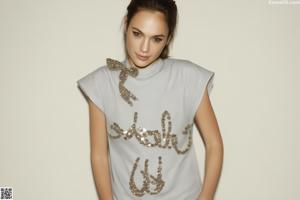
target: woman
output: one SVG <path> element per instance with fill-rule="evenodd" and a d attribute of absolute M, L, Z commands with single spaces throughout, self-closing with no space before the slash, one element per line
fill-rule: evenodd
<path fill-rule="evenodd" d="M 91 148 L 91 157 L 93 174 L 99 198 L 105 200 L 129 200 L 136 199 L 151 200 L 213 200 L 221 170 L 223 155 L 223 144 L 215 115 L 210 102 L 209 95 L 215 73 L 187 60 L 171 58 L 168 56 L 169 46 L 173 39 L 177 20 L 177 8 L 174 0 L 132 0 L 127 8 L 127 14 L 124 19 L 124 40 L 126 57 L 122 62 L 108 57 L 106 65 L 102 66 L 80 79 L 78 83 L 88 100 L 90 120 Z M 198 169 L 192 134 L 195 123 L 204 140 L 206 152 L 204 179 L 202 183 Z"/>

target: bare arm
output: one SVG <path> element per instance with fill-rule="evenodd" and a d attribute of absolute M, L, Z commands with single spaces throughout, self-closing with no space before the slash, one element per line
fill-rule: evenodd
<path fill-rule="evenodd" d="M 112 200 L 112 192 L 110 174 L 109 162 L 108 157 L 108 147 L 107 136 L 105 116 L 103 112 L 89 99 L 88 100 L 89 107 L 90 127 L 91 151 L 91 160 L 93 175 L 96 186 L 98 197 L 102 200 Z"/>
<path fill-rule="evenodd" d="M 199 200 L 213 200 L 215 192 L 221 172 L 222 165 L 223 161 L 223 142 L 215 115 L 209 98 L 207 89 L 205 89 L 204 95 L 196 113 L 195 120 L 198 129 L 202 133 L 202 137 L 204 141 L 205 147 L 205 169 L 203 185 L 202 190 L 200 194 Z"/>

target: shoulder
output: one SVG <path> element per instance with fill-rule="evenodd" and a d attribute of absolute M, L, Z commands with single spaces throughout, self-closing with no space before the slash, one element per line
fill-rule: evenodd
<path fill-rule="evenodd" d="M 109 71 L 107 65 L 103 65 L 98 67 L 92 71 L 87 74 L 90 76 L 101 77 L 106 75 Z"/>
<path fill-rule="evenodd" d="M 94 81 L 100 81 L 106 78 L 109 72 L 109 70 L 107 66 L 108 65 L 104 65 L 100 66 L 96 68 L 91 71 L 87 72 L 87 74 L 80 78 L 79 81 L 93 80 Z"/>
<path fill-rule="evenodd" d="M 173 58 L 166 58 L 165 60 L 166 66 L 173 68 L 173 70 L 179 71 L 180 73 L 188 75 L 196 75 L 209 73 L 213 72 L 211 70 L 200 65 L 194 62 L 187 59 Z"/>

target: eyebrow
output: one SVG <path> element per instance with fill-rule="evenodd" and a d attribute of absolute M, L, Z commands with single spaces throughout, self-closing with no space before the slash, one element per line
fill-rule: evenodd
<path fill-rule="evenodd" d="M 165 37 L 165 35 L 164 34 L 161 34 L 157 35 L 152 36 L 154 37 Z M 142 31 L 135 27 L 131 27 L 134 29 L 135 29 L 141 33 L 144 34 Z"/>

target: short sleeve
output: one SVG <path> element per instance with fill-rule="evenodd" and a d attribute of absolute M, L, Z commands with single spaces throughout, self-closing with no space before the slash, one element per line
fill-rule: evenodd
<path fill-rule="evenodd" d="M 204 95 L 205 89 L 207 88 L 209 96 L 210 95 L 213 88 L 214 82 L 215 73 L 214 72 L 203 67 L 198 65 L 194 65 L 195 67 L 194 72 L 191 76 L 190 82 L 192 90 L 190 95 L 191 97 L 191 111 L 193 115 L 191 116 L 195 117 L 198 108 L 201 102 Z"/>
<path fill-rule="evenodd" d="M 84 94 L 86 96 L 103 112 L 105 112 L 104 104 L 102 96 L 101 87 L 103 87 L 100 82 L 102 78 L 100 72 L 101 74 L 101 70 L 99 69 L 97 69 L 76 81 L 78 86 Z"/>

